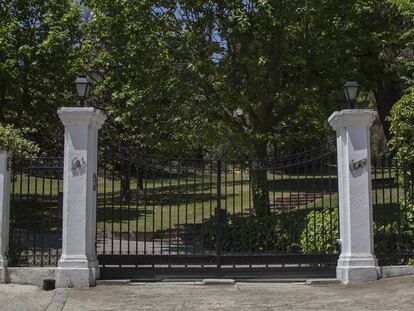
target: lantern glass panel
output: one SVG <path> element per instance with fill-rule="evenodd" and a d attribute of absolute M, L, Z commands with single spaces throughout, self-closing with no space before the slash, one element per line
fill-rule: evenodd
<path fill-rule="evenodd" d="M 358 95 L 359 88 L 359 84 L 355 81 L 347 81 L 344 87 L 344 91 L 346 99 L 349 102 L 355 102 L 356 99 Z"/>
<path fill-rule="evenodd" d="M 82 98 L 83 99 L 87 98 L 89 94 L 89 83 L 87 79 L 82 77 L 81 78 L 77 78 L 75 82 L 76 86 L 77 93 L 78 97 Z"/>

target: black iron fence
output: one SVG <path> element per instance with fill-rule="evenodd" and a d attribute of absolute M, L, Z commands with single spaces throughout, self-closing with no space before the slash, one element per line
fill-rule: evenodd
<path fill-rule="evenodd" d="M 292 265 L 335 265 L 338 254 L 336 242 L 338 238 L 338 207 L 336 153 L 330 145 L 316 153 L 306 152 L 292 159 L 282 159 L 266 161 L 252 161 L 247 160 L 229 161 L 157 157 L 124 150 L 107 149 L 102 151 L 99 161 L 97 247 L 100 263 L 104 266 L 153 267 L 233 267 L 266 267 Z"/>
<path fill-rule="evenodd" d="M 336 241 L 339 237 L 336 151 L 328 145 L 325 149 L 298 154 L 294 158 L 269 161 L 233 161 L 158 157 L 124 150 L 105 149 L 100 151 L 98 179 L 97 248 L 100 262 L 103 266 L 152 267 L 225 267 L 320 266 L 335 265 L 338 254 Z M 38 158 L 30 159 L 12 158 L 9 163 L 12 171 L 10 238 L 9 262 L 11 266 L 31 265 L 40 266 L 56 265 L 61 252 L 62 216 L 63 158 Z M 413 169 L 397 162 L 391 155 L 384 155 L 372 160 L 373 211 L 375 252 L 381 265 L 410 264 L 414 256 L 414 222 Z"/>
<path fill-rule="evenodd" d="M 12 173 L 10 223 L 10 242 L 8 256 L 10 266 L 56 266 L 61 253 L 62 240 L 62 216 L 63 162 L 63 158 L 40 158 L 24 159 L 15 157 L 10 159 L 10 166 Z"/>
<path fill-rule="evenodd" d="M 414 183 L 413 168 L 407 166 L 404 161 L 398 162 L 391 154 L 383 154 L 372 161 L 373 214 L 374 226 L 374 237 L 375 253 L 379 261 L 379 265 L 396 265 L 413 263 L 414 255 L 414 204 L 413 187 Z"/>

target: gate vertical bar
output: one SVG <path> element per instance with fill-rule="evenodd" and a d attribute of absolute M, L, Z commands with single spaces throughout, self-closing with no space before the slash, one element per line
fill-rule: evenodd
<path fill-rule="evenodd" d="M 221 161 L 217 159 L 217 166 L 216 193 L 216 210 L 215 214 L 216 222 L 216 258 L 217 276 L 221 276 L 221 237 L 222 233 L 221 212 Z"/>

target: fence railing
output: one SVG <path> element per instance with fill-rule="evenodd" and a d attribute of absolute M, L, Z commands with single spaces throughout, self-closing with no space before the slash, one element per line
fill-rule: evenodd
<path fill-rule="evenodd" d="M 36 158 L 28 159 L 14 157 L 10 159 L 10 167 L 12 171 L 11 178 L 10 233 L 10 242 L 8 255 L 10 266 L 56 266 L 60 256 L 62 244 L 62 197 L 63 185 L 62 181 L 63 175 L 63 158 Z"/>
<path fill-rule="evenodd" d="M 378 157 L 372 161 L 372 188 L 374 231 L 374 249 L 380 265 L 392 265 L 407 264 L 414 259 L 414 201 L 413 190 L 414 178 L 412 168 L 408 167 L 405 163 L 398 163 L 392 155 L 385 154 Z"/>
<path fill-rule="evenodd" d="M 99 254 L 188 255 L 199 253 L 214 254 L 218 250 L 215 223 L 215 210 L 218 206 L 225 210 L 226 216 L 220 248 L 223 253 L 249 253 L 264 254 L 274 252 L 304 255 L 337 253 L 335 242 L 339 236 L 337 202 L 336 156 L 334 152 L 326 150 L 317 157 L 301 157 L 300 161 L 257 163 L 246 161 L 211 161 L 196 159 L 176 159 L 132 154 L 121 156 L 113 152 L 101 153 L 99 169 L 97 228 L 98 237 L 97 250 Z M 57 264 L 61 251 L 62 218 L 63 158 L 43 158 L 23 159 L 14 157 L 9 164 L 12 171 L 9 262 L 11 266 L 52 266 Z M 389 155 L 384 155 L 372 160 L 372 189 L 375 251 L 380 264 L 408 264 L 414 257 L 414 197 L 412 168 L 401 166 Z M 263 223 L 272 224 L 272 229 L 254 220 L 255 208 L 252 179 L 261 172 L 266 172 L 267 209 L 271 212 L 263 214 Z"/>

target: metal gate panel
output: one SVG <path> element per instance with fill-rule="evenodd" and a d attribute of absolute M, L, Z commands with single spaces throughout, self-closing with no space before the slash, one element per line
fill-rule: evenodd
<path fill-rule="evenodd" d="M 258 161 L 241 159 L 236 161 L 160 157 L 124 149 L 104 149 L 100 151 L 98 179 L 97 248 L 98 258 L 102 268 L 165 269 L 236 269 L 263 269 L 297 267 L 335 267 L 338 254 L 336 242 L 338 238 L 338 209 L 336 154 L 333 147 L 328 146 L 322 149 L 314 150 L 289 158 Z"/>

